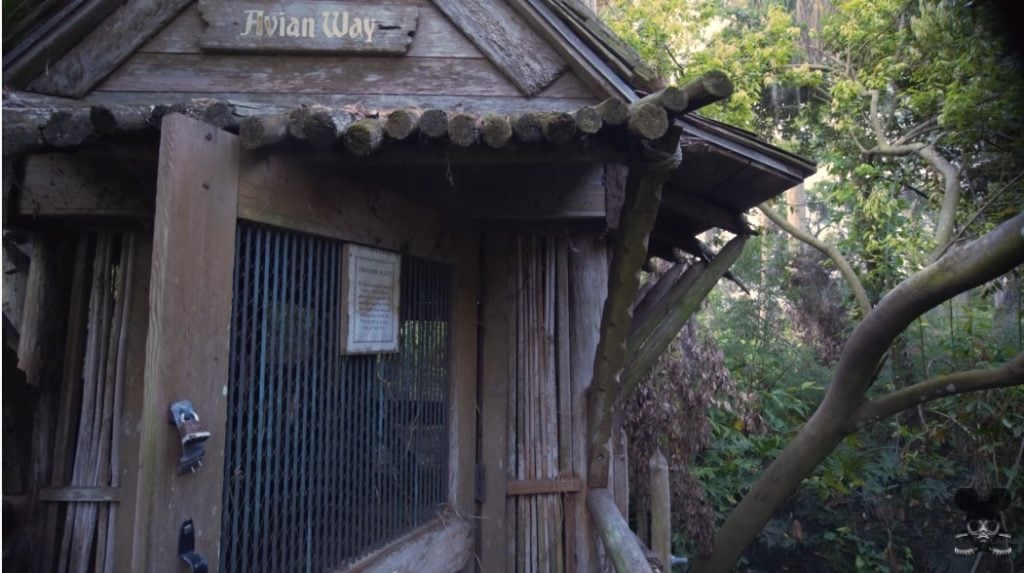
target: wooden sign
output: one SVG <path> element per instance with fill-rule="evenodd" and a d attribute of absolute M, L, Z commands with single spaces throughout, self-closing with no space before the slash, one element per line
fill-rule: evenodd
<path fill-rule="evenodd" d="M 390 252 L 346 243 L 343 247 L 343 258 L 341 284 L 341 354 L 398 352 L 398 344 L 400 277 L 401 263 L 400 255 Z"/>
<path fill-rule="evenodd" d="M 370 53 L 401 54 L 407 51 L 416 29 L 419 10 L 414 6 L 403 6 L 365 2 L 338 2 L 305 0 L 268 2 L 255 0 L 200 0 L 199 8 L 203 18 L 209 25 L 205 33 L 200 39 L 200 46 L 203 50 L 245 52 L 293 52 Z"/>

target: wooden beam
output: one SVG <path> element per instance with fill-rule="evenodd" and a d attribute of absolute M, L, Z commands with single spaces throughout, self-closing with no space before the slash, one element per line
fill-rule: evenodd
<path fill-rule="evenodd" d="M 567 64 L 546 42 L 510 8 L 503 2 L 467 2 L 459 0 L 433 0 L 434 4 L 444 12 L 478 49 L 488 57 L 525 96 L 535 96 L 562 74 Z"/>
<path fill-rule="evenodd" d="M 238 214 L 238 169 L 240 145 L 236 136 L 177 114 L 163 118 L 151 275 L 150 302 L 140 444 L 139 509 L 136 513 L 132 570 L 148 570 L 153 567 L 168 568 L 178 561 L 175 539 L 184 519 L 195 518 L 197 552 L 209 556 L 220 555 L 221 506 L 227 402 L 229 343 L 236 222 Z M 168 405 L 179 399 L 190 399 L 212 435 L 205 443 L 204 467 L 195 474 L 176 475 L 175 465 L 182 453 L 177 429 L 168 423 Z M 211 559 L 211 571 L 216 571 L 217 559 Z"/>
<path fill-rule="evenodd" d="M 519 496 L 549 494 L 562 494 L 579 492 L 582 488 L 582 480 L 575 478 L 569 478 L 565 479 L 546 479 L 520 480 L 508 481 L 506 485 L 506 496 Z"/>
<path fill-rule="evenodd" d="M 634 533 L 629 529 L 628 524 L 619 511 L 611 491 L 604 489 L 591 489 L 587 496 L 587 504 L 606 551 L 617 571 L 633 573 L 652 573 L 648 559 Z"/>
<path fill-rule="evenodd" d="M 29 156 L 25 162 L 23 181 L 17 194 L 14 211 L 17 215 L 36 217 L 82 217 L 150 218 L 153 212 L 154 174 L 145 163 L 136 162 L 130 166 L 133 171 L 115 165 L 101 157 L 79 154 L 55 154 Z"/>
<path fill-rule="evenodd" d="M 56 487 L 43 489 L 40 493 L 39 499 L 43 501 L 54 502 L 85 502 L 108 503 L 119 503 L 121 500 L 121 492 L 120 488 L 110 487 Z"/>
<path fill-rule="evenodd" d="M 601 334 L 595 359 L 594 375 L 590 390 L 588 410 L 591 433 L 588 480 L 591 488 L 607 488 L 610 458 L 607 444 L 612 432 L 612 416 L 621 392 L 619 377 L 626 359 L 626 340 L 632 318 L 632 308 L 639 286 L 639 272 L 646 259 L 648 235 L 653 227 L 660 203 L 661 187 L 682 159 L 677 144 L 673 153 L 663 153 L 647 145 L 648 162 L 631 165 L 627 178 L 625 202 L 613 252 L 608 282 L 608 296 L 605 302 L 601 322 Z"/>
<path fill-rule="evenodd" d="M 746 236 L 737 236 L 729 242 L 703 270 L 696 264 L 680 276 L 665 295 L 654 305 L 649 313 L 639 318 L 635 327 L 631 329 L 627 362 L 622 377 L 623 388 L 634 386 L 653 366 L 657 359 L 700 305 L 717 282 L 728 270 L 742 252 Z"/>
<path fill-rule="evenodd" d="M 130 0 L 123 4 L 57 61 L 48 66 L 45 74 L 38 77 L 29 86 L 29 90 L 68 97 L 81 98 L 132 54 L 153 35 L 161 29 L 185 7 L 191 0 Z"/>
<path fill-rule="evenodd" d="M 21 87 L 45 71 L 48 65 L 72 49 L 82 38 L 96 27 L 114 10 L 121 4 L 121 0 L 72 1 L 45 24 L 23 40 L 15 49 L 18 54 L 12 59 L 9 54 L 3 61 L 3 80 L 5 85 L 13 85 Z"/>
<path fill-rule="evenodd" d="M 662 209 L 668 214 L 680 217 L 698 224 L 694 229 L 698 233 L 714 226 L 731 232 L 735 234 L 750 234 L 751 229 L 742 222 L 740 214 L 732 213 L 700 198 L 680 192 L 666 189 L 662 197 Z"/>
<path fill-rule="evenodd" d="M 406 571 L 411 567 L 421 571 L 461 571 L 472 554 L 472 538 L 473 526 L 465 519 L 451 513 L 447 513 L 401 537 L 367 557 L 351 565 L 338 569 L 328 569 L 334 573 L 360 573 Z"/>

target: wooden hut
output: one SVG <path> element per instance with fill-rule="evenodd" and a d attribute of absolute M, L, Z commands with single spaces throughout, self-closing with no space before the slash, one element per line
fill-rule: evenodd
<path fill-rule="evenodd" d="M 742 131 L 691 113 L 730 94 L 729 80 L 714 73 L 679 88 L 654 89 L 649 71 L 590 11 L 574 0 L 392 0 L 385 2 L 294 0 L 81 0 L 46 3 L 4 53 L 3 148 L 4 248 L 4 474 L 5 564 L 43 571 L 448 571 L 598 571 L 610 561 L 621 571 L 648 568 L 642 544 L 630 533 L 612 491 L 624 492 L 623 444 L 611 439 L 617 405 L 735 259 L 749 231 L 742 213 L 809 176 L 813 166 Z M 715 227 L 737 237 L 717 254 L 703 249 L 694 236 Z M 659 282 L 640 287 L 640 269 L 654 256 L 674 264 Z"/>

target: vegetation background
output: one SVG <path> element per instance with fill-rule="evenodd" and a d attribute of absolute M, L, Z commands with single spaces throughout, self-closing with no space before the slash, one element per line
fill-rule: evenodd
<path fill-rule="evenodd" d="M 646 461 L 656 447 L 664 452 L 672 467 L 675 554 L 693 557 L 711 552 L 716 529 L 818 406 L 852 327 L 892 288 L 950 248 L 979 236 L 1024 210 L 1024 60 L 1015 39 L 1012 2 L 949 0 L 607 0 L 599 3 L 601 16 L 673 85 L 712 69 L 725 70 L 737 87 L 730 101 L 705 114 L 752 131 L 770 142 L 819 162 L 820 172 L 808 186 L 793 189 L 771 206 L 786 225 L 836 249 L 847 260 L 857 278 L 844 281 L 834 261 L 777 226 L 765 212 L 753 212 L 761 234 L 751 240 L 734 270 L 750 291 L 723 282 L 639 390 L 623 422 L 631 447 L 634 524 L 643 536 L 648 518 Z M 739 563 L 745 571 L 1011 571 L 1024 566 L 1024 387 L 1019 386 L 942 398 L 907 410 L 845 438 L 774 515 Z M 896 339 L 868 393 L 875 396 L 947 373 L 1000 366 L 1024 350 L 1021 266 L 1014 271 L 928 311 Z M 1007 487 L 1016 495 L 1003 523 L 1014 535 L 1012 558 L 954 556 L 953 535 L 964 528 L 963 515 L 953 504 L 952 495 L 960 487 Z M 705 238 L 719 247 L 726 237 L 710 236 Z"/>

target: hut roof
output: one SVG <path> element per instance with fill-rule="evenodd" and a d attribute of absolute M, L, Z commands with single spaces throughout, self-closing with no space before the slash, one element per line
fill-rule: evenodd
<path fill-rule="evenodd" d="M 304 106 L 258 103 L 248 100 L 201 100 L 167 93 L 166 101 L 148 105 L 93 105 L 80 99 L 192 2 L 187 0 L 81 0 L 46 3 L 52 9 L 29 14 L 17 37 L 5 37 L 4 85 L 34 93 L 4 91 L 4 154 L 79 146 L 91 142 L 145 134 L 164 112 L 181 111 L 240 133 L 246 147 L 321 147 L 335 143 L 350 157 L 385 158 L 414 149 L 418 152 L 461 153 L 471 149 L 492 163 L 504 158 L 534 154 L 539 162 L 574 161 L 604 153 L 615 155 L 640 141 L 661 136 L 629 125 L 639 114 L 611 118 L 593 105 L 572 112 L 539 110 L 525 98 L 522 113 L 483 114 L 466 112 L 455 106 L 437 109 L 404 105 L 395 109 L 371 109 L 360 105 Z M 636 111 L 638 102 L 657 80 L 632 49 L 577 0 L 431 0 L 525 96 L 534 96 L 567 67 L 595 91 L 622 103 L 606 107 Z M 754 134 L 681 110 L 666 110 L 674 130 L 681 130 L 684 160 L 666 186 L 653 244 L 668 250 L 711 226 L 743 233 L 742 212 L 802 181 L 814 171 L 813 163 L 759 140 Z M 97 50 L 88 44 L 103 34 L 119 33 L 137 23 L 120 42 L 105 41 L 105 51 L 84 70 L 77 50 Z M 518 24 L 496 31 L 491 23 L 503 11 Z M 423 125 L 424 119 L 444 122 L 444 129 Z M 415 129 L 402 128 L 402 119 L 415 118 Z M 301 127 L 315 124 L 308 136 Z M 40 92 L 64 97 L 43 97 Z"/>

